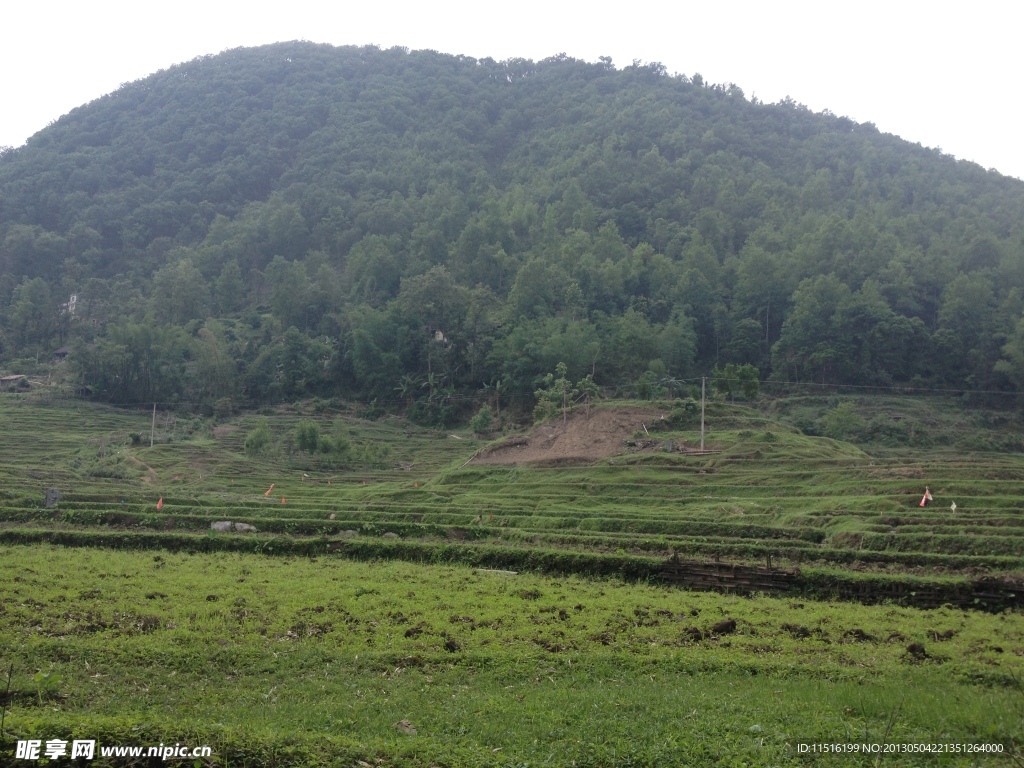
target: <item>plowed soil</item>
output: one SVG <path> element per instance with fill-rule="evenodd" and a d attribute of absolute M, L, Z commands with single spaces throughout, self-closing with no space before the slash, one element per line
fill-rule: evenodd
<path fill-rule="evenodd" d="M 470 463 L 477 465 L 548 465 L 587 464 L 606 457 L 660 447 L 664 441 L 654 433 L 650 436 L 644 433 L 644 427 L 664 417 L 664 412 L 653 408 L 611 407 L 607 408 L 591 408 L 589 416 L 582 408 L 569 413 L 564 422 L 560 415 L 534 428 L 528 435 L 511 437 L 482 450 Z M 626 445 L 629 440 L 635 445 Z"/>

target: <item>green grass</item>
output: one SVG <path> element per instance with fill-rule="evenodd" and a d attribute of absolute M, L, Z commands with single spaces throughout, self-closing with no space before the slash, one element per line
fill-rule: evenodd
<path fill-rule="evenodd" d="M 828 413 L 829 399 L 793 398 L 756 408 L 715 403 L 708 410 L 710 456 L 656 452 L 612 457 L 591 467 L 475 467 L 466 462 L 484 443 L 465 433 L 417 428 L 395 417 L 368 422 L 352 411 L 318 412 L 300 403 L 268 414 L 276 447 L 258 460 L 243 454 L 244 435 L 264 417 L 246 414 L 219 425 L 199 418 L 161 414 L 154 448 L 147 445 L 151 414 L 0 394 L 0 579 L 0 666 L 16 668 L 6 722 L 16 736 L 101 735 L 106 743 L 146 744 L 179 739 L 214 745 L 220 765 L 650 765 L 847 765 L 848 758 L 798 755 L 794 744 L 804 741 L 993 741 L 1018 750 L 1024 718 L 1024 629 L 1022 613 L 828 602 L 831 584 L 907 584 L 910 592 L 988 575 L 1024 575 L 1024 455 L 1007 450 L 1019 420 L 942 401 L 856 399 L 862 420 L 915 420 L 930 427 L 931 445 L 864 440 L 845 442 L 803 433 Z M 646 582 L 672 551 L 685 557 L 797 566 L 816 599 L 691 593 Z M 286 443 L 297 422 L 309 417 L 326 430 L 340 417 L 364 460 L 339 464 L 290 451 Z M 972 757 L 886 756 L 881 765 L 978 764 Z M 261 533 L 242 537 L 208 530 L 214 520 L 250 521 Z M 672 423 L 652 437 L 697 442 L 693 424 Z M 737 632 L 695 639 L 724 618 L 736 618 Z M 57 509 L 43 509 L 43 492 L 53 486 L 63 493 Z M 474 572 L 472 565 L 525 571 L 517 576 Z M 937 496 L 934 507 L 916 506 L 926 483 Z M 38 672 L 60 681 L 44 690 L 35 680 Z M 404 719 L 416 725 L 415 736 L 392 727 Z"/>
<path fill-rule="evenodd" d="M 894 717 L 890 738 L 902 741 L 954 740 L 1011 742 L 1024 736 L 1014 708 L 1022 702 L 1004 683 L 1024 672 L 1024 616 L 943 610 L 938 611 L 723 596 L 611 581 L 482 573 L 466 568 L 354 562 L 329 558 L 270 559 L 254 555 L 169 555 L 14 547 L 3 548 L 0 581 L 12 586 L 3 597 L 0 631 L 4 665 L 15 664 L 15 699 L 7 723 L 21 737 L 94 725 L 115 742 L 139 743 L 138 727 L 166 742 L 198 734 L 225 749 L 267 749 L 292 737 L 314 753 L 330 738 L 359 760 L 385 756 L 396 764 L 508 765 L 590 760 L 592 764 L 735 764 L 796 764 L 795 741 L 879 740 Z M 693 626 L 705 632 L 724 618 L 736 618 L 737 632 L 695 640 L 686 632 Z M 57 674 L 62 682 L 39 703 L 32 677 L 36 670 Z M 391 727 L 405 719 L 419 730 L 414 738 Z M 928 655 L 916 660 L 905 648 L 916 641 Z"/>

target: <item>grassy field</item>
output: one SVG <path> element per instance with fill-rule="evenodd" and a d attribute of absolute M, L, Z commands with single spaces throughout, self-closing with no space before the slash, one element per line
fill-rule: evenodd
<path fill-rule="evenodd" d="M 211 765 L 594 766 L 637 765 L 989 765 L 1008 761 L 1024 740 L 1024 613 L 1013 611 L 911 608 L 915 585 L 958 584 L 984 575 L 1018 579 L 1024 571 L 1024 456 L 1011 450 L 1018 423 L 1013 416 L 896 398 L 855 401 L 851 442 L 816 435 L 837 404 L 795 397 L 756 408 L 715 403 L 709 414 L 711 455 L 693 456 L 656 448 L 607 458 L 593 466 L 479 467 L 468 462 L 486 443 L 463 431 L 418 428 L 392 416 L 373 421 L 310 404 L 219 421 L 159 414 L 154 447 L 149 447 L 150 414 L 0 394 L 0 647 L 2 671 L 13 670 L 5 722 L 7 755 L 15 738 L 97 738 L 109 744 L 205 743 L 215 747 Z M 799 567 L 808 579 L 908 581 L 907 598 L 870 606 L 830 600 L 827 588 L 812 594 L 742 596 L 680 590 L 650 581 L 661 561 L 672 555 Z M 1004 755 L 873 754 L 869 759 L 799 752 L 799 743 L 997 743 Z M 345 465 L 291 450 L 289 437 L 303 418 L 343 423 L 359 456 Z M 263 417 L 274 429 L 275 449 L 262 459 L 246 457 L 242 444 Z M 667 406 L 657 441 L 696 442 L 694 426 Z M 218 519 L 250 523 L 260 532 L 242 536 L 209 530 Z M 916 507 L 926 483 L 937 497 L 933 507 Z M 49 487 L 63 494 L 55 509 L 42 505 Z"/>
<path fill-rule="evenodd" d="M 252 763 L 281 764 L 274 751 L 295 748 L 294 764 L 385 760 L 395 765 L 693 764 L 791 764 L 797 742 L 887 741 L 1011 743 L 1024 737 L 1021 694 L 1006 684 L 1024 673 L 1024 616 L 735 597 L 608 581 L 479 572 L 469 568 L 247 555 L 192 555 L 5 547 L 0 578 L 9 585 L 0 616 L 0 637 L 17 667 L 9 725 L 15 732 L 75 737 L 104 732 L 138 744 L 176 739 L 212 744 L 221 757 L 251 755 Z M 406 719 L 418 732 L 413 736 L 393 727 Z M 36 669 L 58 679 L 52 684 L 34 679 Z"/>

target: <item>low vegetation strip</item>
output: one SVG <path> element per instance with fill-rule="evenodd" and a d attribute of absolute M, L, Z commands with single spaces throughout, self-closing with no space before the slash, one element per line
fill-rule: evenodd
<path fill-rule="evenodd" d="M 69 547 L 95 547 L 125 550 L 161 550 L 192 553 L 231 552 L 310 557 L 335 555 L 354 560 L 392 560 L 416 563 L 454 563 L 481 567 L 517 569 L 568 575 L 617 576 L 633 581 L 651 579 L 658 571 L 661 562 L 654 558 L 499 546 L 368 539 L 343 540 L 332 538 L 253 537 L 238 535 L 201 535 L 181 533 L 113 532 L 31 529 L 0 529 L 0 543 L 9 544 L 43 543 Z"/>
<path fill-rule="evenodd" d="M 327 512 L 320 512 L 316 517 L 299 517 L 297 513 L 287 517 L 267 516 L 250 517 L 247 521 L 268 531 L 305 534 L 344 530 L 354 524 L 392 524 L 410 533 L 417 532 L 421 535 L 441 535 L 455 524 L 461 536 L 479 538 L 493 528 L 535 531 L 569 528 L 584 531 L 622 532 L 637 537 L 644 535 L 686 535 L 727 536 L 758 540 L 800 540 L 819 543 L 826 537 L 823 532 L 811 529 L 770 527 L 699 521 L 670 522 L 632 521 L 624 524 L 619 520 L 594 517 L 583 519 L 503 516 L 499 526 L 472 525 L 474 518 L 468 515 L 378 513 L 347 509 L 340 512 L 342 519 L 329 520 Z M 223 509 L 213 516 L 205 506 L 177 507 L 174 514 L 112 509 L 108 503 L 91 508 L 69 506 L 58 512 L 35 509 L 6 509 L 0 512 L 0 520 L 15 521 L 48 520 L 79 524 L 118 525 L 173 528 L 208 527 L 209 522 L 224 518 Z"/>
<path fill-rule="evenodd" d="M 624 554 L 648 557 L 678 553 L 709 558 L 728 558 L 741 563 L 760 563 L 770 556 L 779 564 L 801 564 L 814 567 L 845 566 L 855 571 L 899 568 L 914 571 L 936 571 L 947 574 L 970 574 L 985 570 L 999 573 L 1024 571 L 1024 558 L 1017 556 L 958 555 L 825 547 L 804 542 L 727 539 L 710 536 L 681 537 L 645 536 L 627 533 L 556 533 L 500 527 L 458 527 L 402 522 L 402 518 L 375 517 L 312 523 L 294 523 L 289 519 L 238 518 L 236 522 L 255 522 L 262 532 L 312 537 L 332 535 L 378 537 L 385 533 L 394 533 L 402 538 L 444 543 L 465 541 L 523 548 L 547 548 L 599 554 Z M 75 517 L 54 522 L 52 514 L 33 511 L 11 514 L 0 512 L 0 528 L 18 528 L 18 523 L 33 522 L 38 530 L 102 530 L 121 532 L 210 531 L 213 517 L 135 515 L 128 513 L 99 513 L 90 516 L 94 522 L 81 522 Z"/>
<path fill-rule="evenodd" d="M 970 581 L 962 578 L 940 580 L 888 574 L 857 575 L 814 569 L 789 570 L 761 569 L 738 563 L 662 561 L 646 557 L 504 546 L 373 539 L 262 537 L 209 533 L 202 535 L 184 533 L 110 532 L 33 529 L 0 529 L 0 544 L 45 543 L 70 547 L 97 547 L 128 550 L 163 550 L 175 552 L 236 552 L 268 555 L 313 557 L 332 555 L 354 560 L 395 560 L 416 563 L 448 563 L 500 569 L 527 570 L 550 574 L 617 577 L 632 581 L 661 580 L 691 589 L 708 589 L 739 593 L 788 593 L 823 599 L 843 598 L 871 604 L 889 601 L 896 604 L 929 607 L 948 605 L 993 612 L 1024 607 L 1024 582 L 993 578 Z"/>

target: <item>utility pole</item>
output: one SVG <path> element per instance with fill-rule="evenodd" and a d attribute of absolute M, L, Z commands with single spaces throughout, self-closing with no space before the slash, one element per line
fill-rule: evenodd
<path fill-rule="evenodd" d="M 154 403 L 153 407 L 151 429 L 151 435 L 150 446 L 152 449 L 154 442 L 155 423 L 156 415 L 156 403 Z"/>
<path fill-rule="evenodd" d="M 705 387 L 706 377 L 702 377 L 701 409 L 701 437 L 700 450 L 704 451 L 705 425 Z"/>

